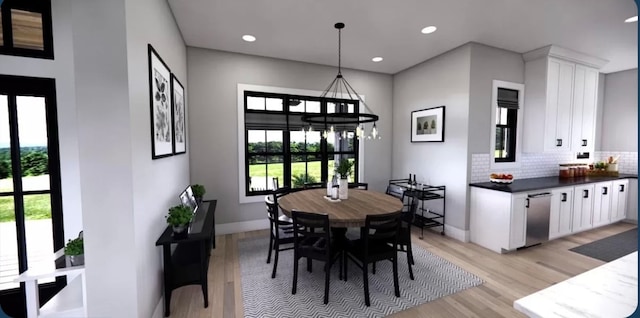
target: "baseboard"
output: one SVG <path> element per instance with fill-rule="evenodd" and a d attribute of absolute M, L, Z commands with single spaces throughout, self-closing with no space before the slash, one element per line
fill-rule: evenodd
<path fill-rule="evenodd" d="M 636 224 L 636 225 L 638 224 L 638 220 L 630 219 L 625 219 L 621 221 L 625 223 Z"/>
<path fill-rule="evenodd" d="M 458 228 L 445 224 L 445 235 L 447 236 L 463 242 L 468 243 L 470 240 L 470 235 L 468 230 L 462 230 Z"/>
<path fill-rule="evenodd" d="M 236 233 L 258 230 L 265 229 L 269 229 L 269 222 L 265 216 L 265 219 L 240 222 L 227 223 L 221 224 L 216 224 L 215 229 L 216 235 L 222 235 Z"/>
<path fill-rule="evenodd" d="M 152 318 L 163 318 L 163 304 L 164 296 L 162 296 L 156 306 L 153 313 Z"/>

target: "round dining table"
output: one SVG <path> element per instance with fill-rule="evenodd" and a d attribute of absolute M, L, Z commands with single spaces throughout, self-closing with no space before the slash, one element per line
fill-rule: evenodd
<path fill-rule="evenodd" d="M 293 210 L 305 212 L 328 214 L 331 227 L 335 228 L 364 227 L 366 216 L 400 212 L 403 207 L 402 201 L 392 196 L 382 193 L 373 191 L 356 189 L 348 189 L 348 199 L 344 199 L 337 202 L 332 202 L 325 198 L 326 194 L 326 189 L 322 188 L 320 189 L 313 189 L 294 192 L 281 197 L 278 201 L 280 208 L 286 216 L 290 217 Z"/>

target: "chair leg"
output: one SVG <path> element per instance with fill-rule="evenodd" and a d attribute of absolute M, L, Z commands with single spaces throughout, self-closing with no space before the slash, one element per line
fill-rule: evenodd
<path fill-rule="evenodd" d="M 297 291 L 297 285 L 298 267 L 298 259 L 297 255 L 294 255 L 294 268 L 293 279 L 292 294 L 294 294 L 295 295 Z"/>
<path fill-rule="evenodd" d="M 363 283 L 364 287 L 365 303 L 368 308 L 370 305 L 369 287 L 368 276 L 368 264 L 364 263 L 363 264 Z"/>
<path fill-rule="evenodd" d="M 409 251 L 410 251 L 410 249 L 407 253 L 407 261 L 410 277 L 411 280 L 414 280 L 414 276 L 412 268 L 411 255 Z"/>
<path fill-rule="evenodd" d="M 312 271 L 312 260 L 311 258 L 307 258 L 307 271 L 311 273 Z"/>
<path fill-rule="evenodd" d="M 415 263 L 412 251 L 412 246 L 410 233 L 409 235 L 407 247 L 407 253 L 410 259 L 411 263 L 411 265 L 415 265 Z"/>
<path fill-rule="evenodd" d="M 330 260 L 328 260 L 325 264 L 325 284 L 324 303 L 325 305 L 328 304 L 329 289 L 330 277 Z"/>
<path fill-rule="evenodd" d="M 373 262 L 372 265 L 372 272 L 375 276 L 376 272 L 376 262 Z"/>
<path fill-rule="evenodd" d="M 347 280 L 347 276 L 348 270 L 347 265 L 349 260 L 347 254 L 346 256 L 346 252 L 343 252 L 343 256 L 344 272 L 344 279 L 345 283 Z"/>
<path fill-rule="evenodd" d="M 395 258 L 394 256 L 392 263 L 393 263 L 393 272 L 395 295 L 396 297 L 400 297 L 399 283 L 398 276 L 397 256 L 397 253 Z"/>
<path fill-rule="evenodd" d="M 271 235 L 270 234 L 269 247 L 267 262 L 266 262 L 267 264 L 270 263 L 273 247 L 273 236 Z"/>
<path fill-rule="evenodd" d="M 277 267 L 278 263 L 279 255 L 279 245 L 276 241 L 275 244 L 274 249 L 275 251 L 274 260 L 272 274 L 271 279 L 275 278 L 276 274 Z"/>

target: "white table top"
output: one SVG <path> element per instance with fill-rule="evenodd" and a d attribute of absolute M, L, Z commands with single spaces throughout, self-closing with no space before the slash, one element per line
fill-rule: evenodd
<path fill-rule="evenodd" d="M 514 308 L 530 317 L 580 317 L 628 317 L 635 311 L 638 300 L 638 251 L 610 262 L 520 299 L 514 301 Z"/>

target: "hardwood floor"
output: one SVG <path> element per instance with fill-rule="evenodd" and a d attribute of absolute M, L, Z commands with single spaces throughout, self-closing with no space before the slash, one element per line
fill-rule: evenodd
<path fill-rule="evenodd" d="M 461 242 L 427 230 L 422 241 L 414 231 L 413 242 L 434 253 L 481 277 L 485 282 L 481 285 L 404 311 L 392 316 L 397 318 L 406 317 L 525 317 L 512 307 L 515 300 L 603 264 L 604 262 L 569 251 L 571 248 L 634 228 L 636 224 L 619 223 L 562 238 L 534 247 L 507 254 L 500 255 L 474 244 Z M 173 292 L 172 305 L 171 317 L 243 317 L 243 305 L 237 247 L 237 240 L 248 237 L 267 237 L 267 230 L 225 235 L 216 237 L 217 249 L 212 252 L 208 275 L 209 283 L 209 308 L 204 308 L 200 286 L 185 286 Z"/>

